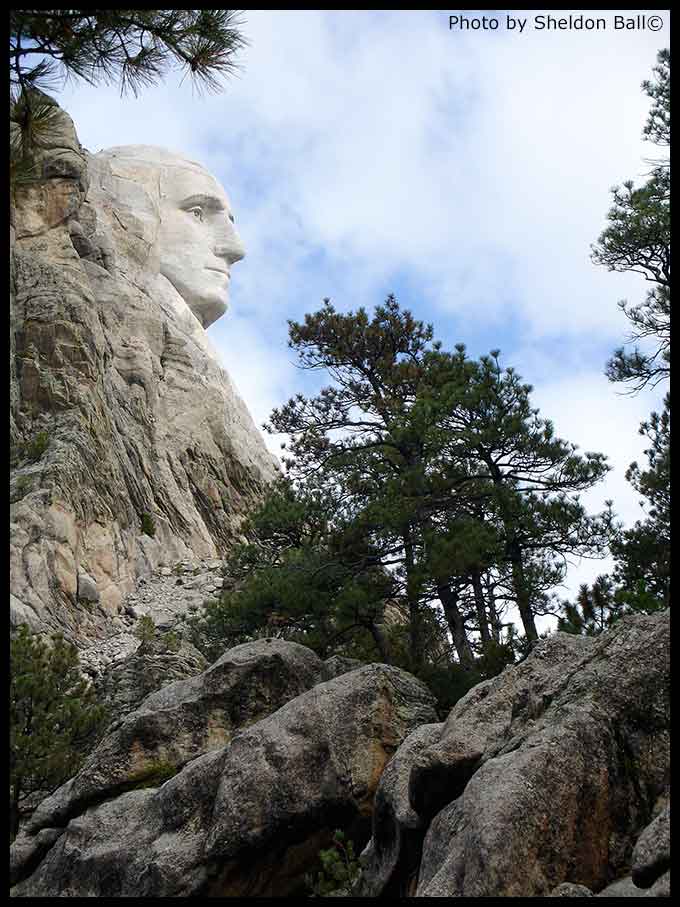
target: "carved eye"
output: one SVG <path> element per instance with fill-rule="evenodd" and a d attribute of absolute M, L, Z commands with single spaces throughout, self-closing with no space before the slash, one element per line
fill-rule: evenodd
<path fill-rule="evenodd" d="M 197 219 L 200 221 L 203 221 L 203 210 L 200 206 L 196 206 L 189 209 L 190 213 Z"/>

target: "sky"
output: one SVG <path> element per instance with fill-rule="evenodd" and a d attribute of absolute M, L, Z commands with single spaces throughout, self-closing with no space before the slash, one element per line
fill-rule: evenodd
<path fill-rule="evenodd" d="M 560 435 L 585 450 L 607 453 L 612 470 L 602 484 L 582 497 L 587 507 L 597 511 L 609 497 L 626 526 L 642 515 L 639 500 L 623 475 L 631 460 L 644 460 L 640 422 L 661 405 L 663 388 L 630 398 L 603 376 L 604 362 L 626 338 L 628 324 L 616 301 L 640 301 L 646 290 L 642 277 L 612 273 L 590 262 L 590 247 L 605 226 L 611 187 L 628 179 L 642 181 L 657 150 L 640 137 L 650 104 L 639 83 L 650 77 L 658 50 L 669 45 L 668 10 L 546 11 L 248 11 L 241 28 L 250 45 L 238 58 L 242 68 L 219 95 L 199 94 L 179 72 L 169 72 L 160 85 L 121 99 L 118 88 L 74 83 L 53 94 L 73 118 L 82 144 L 91 152 L 121 144 L 153 144 L 180 152 L 204 164 L 226 188 L 248 255 L 233 267 L 230 310 L 208 333 L 258 424 L 295 392 L 315 389 L 287 346 L 287 319 L 300 320 L 329 296 L 339 310 L 371 309 L 391 293 L 418 318 L 430 323 L 446 349 L 462 341 L 474 358 L 499 347 L 502 365 L 511 365 L 534 387 L 533 400 Z M 609 568 L 608 561 L 583 561 L 569 569 L 564 597 Z M 571 28 L 537 30 L 533 16 L 550 14 L 554 19 L 572 16 Z M 578 15 L 604 19 L 604 28 L 588 31 L 578 28 Z M 507 17 L 528 20 L 523 31 L 507 29 Z M 635 27 L 615 29 L 617 14 Z M 266 437 L 271 450 L 280 454 L 278 438 Z"/>

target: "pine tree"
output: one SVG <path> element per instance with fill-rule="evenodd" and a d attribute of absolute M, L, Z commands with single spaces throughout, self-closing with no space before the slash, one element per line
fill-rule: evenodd
<path fill-rule="evenodd" d="M 188 73 L 200 89 L 219 90 L 223 79 L 238 71 L 236 56 L 247 43 L 240 31 L 239 10 L 10 10 L 10 120 L 14 127 L 11 143 L 11 179 L 16 182 L 33 178 L 31 157 L 50 127 L 55 105 L 45 93 L 67 79 L 81 79 L 91 84 L 119 82 L 122 92 L 130 91 L 136 96 L 142 88 L 159 82 L 168 66 L 176 66 Z"/>
<path fill-rule="evenodd" d="M 532 602 L 544 578 L 556 579 L 555 560 L 570 554 L 602 554 L 607 533 L 608 519 L 588 517 L 574 494 L 593 486 L 609 469 L 602 454 L 577 454 L 574 446 L 554 437 L 552 425 L 529 405 L 530 386 L 523 384 L 512 369 L 501 371 L 496 352 L 476 363 L 468 360 L 462 344 L 450 355 L 434 342 L 432 328 L 417 321 L 390 296 L 371 321 L 365 311 L 339 315 L 328 301 L 302 324 L 290 323 L 290 345 L 298 351 L 303 368 L 326 370 L 334 382 L 313 399 L 298 395 L 272 414 L 269 430 L 291 435 L 288 469 L 295 482 L 318 481 L 327 489 L 335 488 L 348 522 L 364 527 L 383 563 L 394 571 L 409 618 L 412 668 L 417 671 L 424 658 L 423 631 L 434 591 L 440 597 L 460 659 L 469 661 L 468 616 L 460 608 L 459 594 L 461 577 L 472 587 L 476 631 L 489 643 L 491 616 L 480 578 L 492 565 L 507 564 L 512 576 L 515 599 L 530 644 L 537 639 Z M 463 547 L 458 540 L 463 527 L 470 540 Z"/>
<path fill-rule="evenodd" d="M 668 159 L 655 162 L 649 181 L 636 189 L 631 180 L 613 190 L 613 205 L 607 216 L 609 223 L 593 247 L 593 261 L 614 271 L 639 273 L 653 285 L 643 302 L 633 306 L 624 301 L 618 304 L 631 324 L 629 343 L 651 340 L 656 345 L 651 353 L 635 347 L 632 351 L 622 347 L 616 350 L 605 371 L 611 381 L 628 383 L 632 394 L 668 379 L 670 371 L 670 165 Z M 653 103 L 643 134 L 656 145 L 666 148 L 670 147 L 670 51 L 662 50 L 658 55 L 658 64 L 654 69 L 656 80 L 642 84 Z"/>
<path fill-rule="evenodd" d="M 56 635 L 50 644 L 31 634 L 26 625 L 21 625 L 11 640 L 10 653 L 10 837 L 14 838 L 18 830 L 22 804 L 36 792 L 50 793 L 75 773 L 88 747 L 92 745 L 97 732 L 104 720 L 104 709 L 97 701 L 93 688 L 80 674 L 77 649 Z"/>
<path fill-rule="evenodd" d="M 620 594 L 626 597 L 631 608 L 650 610 L 670 606 L 671 540 L 670 460 L 670 393 L 664 399 L 664 408 L 660 414 L 655 412 L 640 426 L 640 434 L 649 438 L 650 446 L 645 452 L 648 460 L 648 469 L 643 469 L 634 461 L 625 476 L 644 500 L 640 502 L 647 510 L 646 519 L 637 521 L 630 530 L 620 530 L 614 537 L 611 547 L 615 562 L 614 577 L 620 588 Z"/>
<path fill-rule="evenodd" d="M 409 615 L 409 650 L 414 671 L 423 661 L 425 628 L 423 576 L 421 568 L 422 541 L 418 533 L 418 511 L 425 493 L 424 461 L 427 457 L 427 401 L 421 398 L 424 352 L 432 346 L 432 328 L 413 318 L 409 311 L 402 312 L 391 295 L 370 320 L 365 310 L 340 315 L 327 299 L 321 311 L 305 316 L 304 324 L 290 323 L 290 346 L 298 352 L 301 368 L 325 371 L 334 382 L 312 399 L 300 394 L 272 414 L 267 430 L 291 436 L 287 464 L 291 478 L 298 482 L 321 481 L 328 494 L 333 489 L 338 502 L 337 515 L 364 535 L 378 551 L 383 566 L 390 566 L 399 585 L 399 597 Z"/>
<path fill-rule="evenodd" d="M 604 455 L 596 453 L 577 454 L 576 446 L 554 436 L 553 423 L 540 417 L 530 401 L 531 386 L 523 383 L 513 368 L 501 369 L 497 350 L 473 364 L 466 359 L 465 346 L 458 344 L 454 355 L 436 351 L 430 358 L 430 369 L 440 390 L 441 421 L 440 454 L 444 471 L 462 460 L 475 462 L 473 477 L 475 494 L 485 501 L 485 509 L 503 544 L 503 558 L 510 570 L 516 603 L 529 645 L 538 639 L 534 616 L 541 589 L 560 581 L 559 561 L 564 562 L 566 555 L 597 556 L 604 554 L 610 520 L 608 511 L 594 518 L 587 515 L 576 494 L 595 485 L 609 471 Z"/>
<path fill-rule="evenodd" d="M 592 636 L 597 635 L 609 627 L 623 612 L 622 604 L 615 597 L 611 578 L 605 575 L 600 575 L 590 588 L 587 584 L 581 584 L 575 603 L 566 601 L 562 603 L 564 616 L 558 618 L 558 630 L 572 634 Z"/>

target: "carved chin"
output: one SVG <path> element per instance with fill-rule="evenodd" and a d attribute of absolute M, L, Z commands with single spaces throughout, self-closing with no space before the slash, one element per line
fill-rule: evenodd
<path fill-rule="evenodd" d="M 193 300 L 189 302 L 189 306 L 194 314 L 201 323 L 205 329 L 208 327 L 227 312 L 228 304 L 226 297 L 218 299 L 217 298 L 200 300 Z"/>

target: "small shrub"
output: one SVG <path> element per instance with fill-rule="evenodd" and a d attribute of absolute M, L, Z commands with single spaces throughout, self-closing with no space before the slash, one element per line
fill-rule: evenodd
<path fill-rule="evenodd" d="M 16 837 L 24 806 L 35 793 L 50 793 L 76 773 L 85 756 L 93 747 L 106 721 L 106 713 L 91 684 L 82 678 L 78 650 L 59 635 L 53 636 L 51 644 L 32 633 L 24 623 L 11 638 L 10 649 L 10 838 Z"/>
<path fill-rule="evenodd" d="M 349 891 L 359 875 L 361 867 L 355 854 L 353 842 L 347 840 L 343 831 L 337 829 L 333 836 L 332 847 L 319 851 L 319 858 L 322 869 L 315 874 L 309 874 L 305 876 L 305 881 L 313 896 L 322 897 L 331 895 L 341 889 L 345 892 Z"/>
<path fill-rule="evenodd" d="M 155 637 L 155 625 L 152 618 L 148 615 L 143 615 L 138 621 L 135 627 L 134 634 L 142 643 L 151 642 Z"/>
<path fill-rule="evenodd" d="M 175 653 L 178 652 L 181 646 L 181 637 L 174 631 L 169 631 L 163 635 L 162 640 L 163 644 L 167 651 Z"/>
<path fill-rule="evenodd" d="M 49 436 L 46 430 L 38 433 L 34 439 L 27 443 L 26 448 L 26 457 L 33 462 L 39 461 L 49 445 Z"/>
<path fill-rule="evenodd" d="M 150 514 L 145 512 L 141 516 L 141 529 L 143 533 L 153 538 L 156 532 L 156 527 L 154 519 Z"/>

